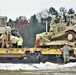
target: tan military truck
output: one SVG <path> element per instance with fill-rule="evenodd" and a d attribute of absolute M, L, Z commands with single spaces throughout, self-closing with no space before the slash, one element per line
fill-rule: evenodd
<path fill-rule="evenodd" d="M 3 38 L 2 34 L 6 31 L 8 31 L 9 36 L 10 34 L 9 39 L 9 46 L 13 47 L 17 47 L 17 41 L 20 40 L 23 42 L 23 40 L 20 34 L 19 35 L 19 31 L 15 28 L 12 29 L 10 26 L 7 26 L 7 17 L 3 16 L 0 16 L 0 45 L 2 42 L 2 38 Z"/>

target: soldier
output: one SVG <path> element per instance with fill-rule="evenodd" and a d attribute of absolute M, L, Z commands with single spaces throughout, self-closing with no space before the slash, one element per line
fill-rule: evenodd
<path fill-rule="evenodd" d="M 8 34 L 6 30 L 5 32 L 2 36 L 2 49 L 5 45 L 8 49 L 9 44 L 8 46 Z"/>
<path fill-rule="evenodd" d="M 17 47 L 20 48 L 22 47 L 22 41 L 18 40 L 17 43 Z"/>
<path fill-rule="evenodd" d="M 62 49 L 61 47 L 62 53 L 63 51 L 64 63 L 69 62 L 69 51 L 74 50 L 70 47 L 69 46 L 67 42 L 66 43 L 63 47 Z"/>

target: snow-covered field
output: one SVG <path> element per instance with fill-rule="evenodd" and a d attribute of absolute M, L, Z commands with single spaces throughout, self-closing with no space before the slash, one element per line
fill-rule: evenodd
<path fill-rule="evenodd" d="M 47 62 L 46 63 L 34 64 L 20 64 L 16 63 L 18 64 L 6 63 L 0 63 L 0 70 L 14 70 L 12 71 L 17 70 L 46 70 L 55 71 L 53 70 L 58 71 L 76 71 L 76 62 L 72 63 L 71 62 L 67 64 L 57 64 L 53 63 Z"/>

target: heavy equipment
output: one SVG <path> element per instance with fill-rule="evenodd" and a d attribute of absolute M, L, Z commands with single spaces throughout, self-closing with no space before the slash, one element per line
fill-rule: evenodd
<path fill-rule="evenodd" d="M 50 24 L 50 28 L 49 32 L 47 32 L 47 27 L 46 29 L 46 32 L 41 33 L 36 35 L 36 44 L 34 48 L 0 48 L 0 62 L 3 63 L 3 62 L 6 63 L 32 63 L 45 62 L 47 61 L 52 62 L 63 63 L 63 54 L 60 48 L 64 46 L 63 45 L 67 42 L 69 43 L 69 47 L 70 45 L 73 49 L 74 50 L 70 52 L 70 61 L 76 61 L 76 21 L 75 23 L 76 19 L 76 15 L 74 14 L 69 14 L 71 15 L 67 15 L 64 19 L 64 17 L 60 15 L 59 17 L 59 21 L 57 23 L 54 15 L 54 18 L 52 20 Z M 13 36 L 13 31 L 11 33 Z M 47 26 L 47 24 L 46 22 L 46 28 Z"/>
<path fill-rule="evenodd" d="M 9 46 L 13 47 L 17 47 L 17 41 L 20 40 L 23 42 L 23 40 L 20 34 L 19 33 L 18 29 L 14 28 L 12 28 L 9 26 L 7 26 L 7 17 L 3 16 L 0 16 L 0 46 L 2 43 L 3 34 L 6 30 L 8 32 L 9 38 L 9 42 L 8 40 Z"/>
<path fill-rule="evenodd" d="M 63 16 L 58 17 L 60 18 L 60 21 L 57 23 L 56 24 L 54 20 L 56 19 L 54 18 L 53 17 L 51 24 L 50 23 L 50 28 L 49 32 L 44 32 L 40 34 L 37 34 L 36 37 L 36 46 L 38 47 L 42 46 L 40 47 L 46 46 L 44 47 L 48 46 L 52 48 L 54 46 L 55 49 L 55 46 L 60 46 L 60 47 L 66 43 L 66 41 L 68 41 L 70 46 L 75 47 L 76 45 L 76 25 L 75 20 L 76 22 L 76 18 L 75 14 L 71 14 L 66 16 L 66 22 L 65 19 L 64 20 Z"/>

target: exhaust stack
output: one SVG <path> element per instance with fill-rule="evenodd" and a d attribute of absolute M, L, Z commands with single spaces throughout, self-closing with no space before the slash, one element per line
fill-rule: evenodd
<path fill-rule="evenodd" d="M 46 32 L 48 32 L 48 28 L 47 21 L 46 22 Z"/>

